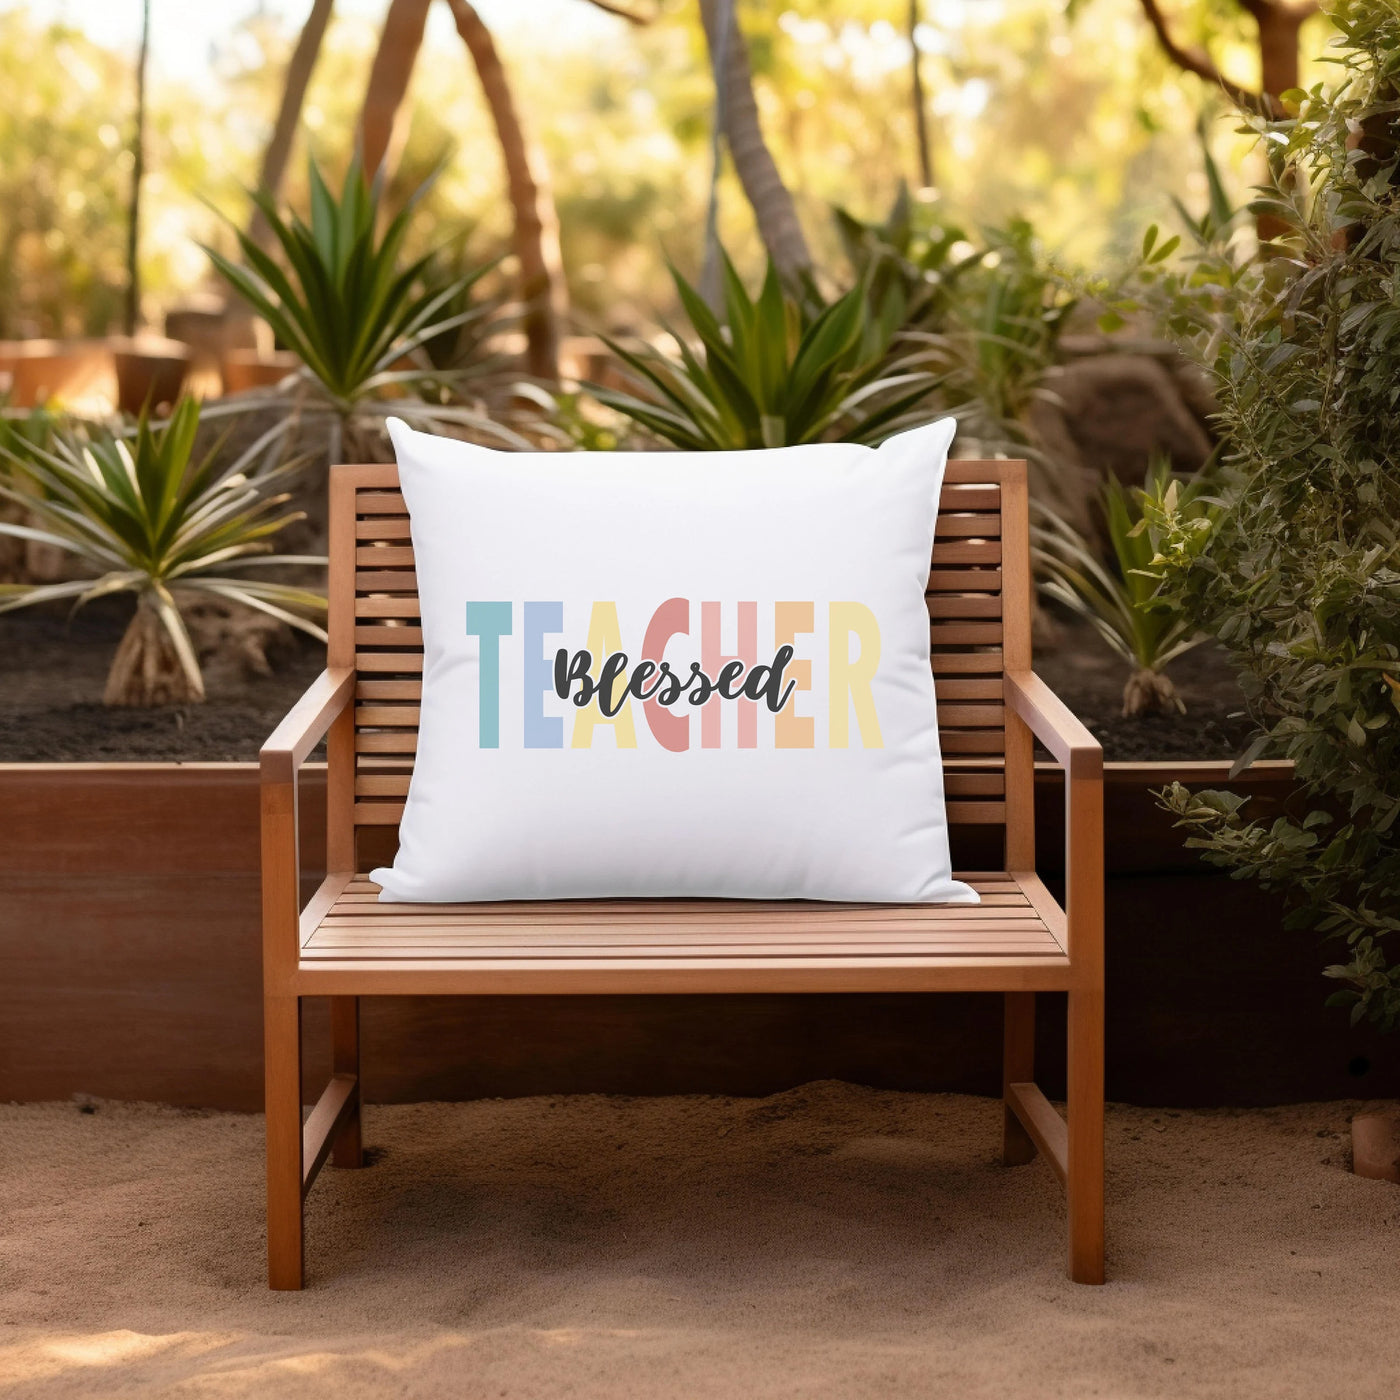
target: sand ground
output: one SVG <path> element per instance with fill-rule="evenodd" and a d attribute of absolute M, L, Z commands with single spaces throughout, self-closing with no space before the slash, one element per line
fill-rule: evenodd
<path fill-rule="evenodd" d="M 352 1397 L 644 1397 L 671 1400 L 766 1397 L 1253 1397 L 1363 1400 L 1400 1393 L 1400 1189 L 1348 1173 L 1348 1103 L 1241 1112 L 1110 1111 L 1108 1135 L 1110 1284 L 1075 1288 L 1063 1276 L 1063 1202 L 1044 1164 L 1004 1170 L 995 1160 L 1001 1107 L 984 1099 L 887 1093 L 824 1082 L 764 1100 L 563 1098 L 371 1108 L 366 1121 L 375 1164 L 362 1172 L 325 1172 L 309 1199 L 308 1290 L 276 1296 L 263 1287 L 260 1118 L 105 1103 L 0 1107 L 0 1391 L 9 1396 Z"/>

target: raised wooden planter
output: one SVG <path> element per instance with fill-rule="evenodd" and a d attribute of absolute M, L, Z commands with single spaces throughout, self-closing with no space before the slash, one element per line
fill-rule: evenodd
<path fill-rule="evenodd" d="M 0 765 L 0 809 L 10 814 L 0 895 L 0 1099 L 57 1099 L 78 1093 L 239 1110 L 261 1106 L 261 1064 L 257 769 L 253 764 Z M 910 1089 L 999 1092 L 1000 1001 L 990 996 L 807 996 L 368 999 L 365 1010 L 367 1096 L 382 1101 L 566 1092 L 763 1094 L 821 1077 Z M 1225 782 L 1225 764 L 1109 765 L 1106 771 L 1108 900 L 1108 1086 L 1110 1098 L 1165 1106 L 1260 1103 L 1400 1094 L 1400 1045 L 1323 1008 L 1325 948 L 1311 935 L 1281 932 L 1278 901 L 1203 867 L 1149 796 L 1174 776 L 1206 786 Z M 1062 786 L 1055 770 L 1037 773 L 1040 870 L 1054 882 L 1061 843 Z M 1047 995 L 1039 1026 L 1046 1087 L 1062 1079 L 1062 1009 Z M 1289 766 L 1263 763 L 1232 785 L 1276 805 L 1292 792 Z M 322 846 L 323 773 L 312 768 L 304 780 L 303 845 L 310 857 Z M 307 1083 L 324 1079 L 325 1024 L 309 1016 Z M 966 868 L 989 863 L 975 829 L 954 830 L 955 859 Z"/>

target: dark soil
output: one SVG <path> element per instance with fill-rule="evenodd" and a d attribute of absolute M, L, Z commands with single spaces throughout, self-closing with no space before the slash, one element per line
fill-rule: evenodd
<path fill-rule="evenodd" d="M 260 746 L 324 664 L 324 650 L 312 640 L 295 633 L 270 656 L 272 675 L 254 675 L 236 658 L 216 656 L 205 662 L 207 701 L 201 705 L 144 710 L 108 708 L 101 703 L 106 672 L 133 607 L 130 599 L 102 599 L 71 616 L 67 608 L 37 608 L 0 616 L 0 762 L 79 761 L 245 761 L 255 759 Z M 1089 628 L 1076 622 L 1056 621 L 1056 645 L 1038 641 L 1036 669 L 1103 742 L 1108 760 L 1215 759 L 1234 757 L 1248 740 L 1249 726 L 1240 716 L 1244 703 L 1231 669 L 1221 649 L 1204 645 L 1173 663 L 1170 672 L 1187 707 L 1187 714 L 1125 720 L 1120 714 L 1125 668 Z"/>
<path fill-rule="evenodd" d="M 1088 624 L 1059 616 L 1046 619 L 1048 637 L 1036 640 L 1034 668 L 1100 740 L 1108 761 L 1200 760 L 1234 758 L 1248 743 L 1254 730 L 1243 714 L 1244 698 L 1225 650 L 1215 643 L 1204 643 L 1172 662 L 1168 670 L 1186 712 L 1130 718 L 1122 717 L 1122 689 L 1130 670 Z"/>
<path fill-rule="evenodd" d="M 111 708 L 101 703 L 107 671 L 135 604 L 130 598 L 101 599 L 73 614 L 65 607 L 35 607 L 0 616 L 0 762 L 85 761 L 239 761 L 255 759 L 260 746 L 324 665 L 324 649 L 313 639 L 294 632 L 268 656 L 274 673 L 256 676 L 237 658 L 216 655 L 203 663 L 207 701 L 198 705 L 145 709 Z"/>

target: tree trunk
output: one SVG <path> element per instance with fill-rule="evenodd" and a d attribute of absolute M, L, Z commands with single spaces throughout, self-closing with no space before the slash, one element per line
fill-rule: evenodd
<path fill-rule="evenodd" d="M 908 36 L 911 48 L 911 95 L 917 140 L 919 179 L 922 188 L 931 188 L 933 184 L 933 169 L 927 119 L 926 103 L 916 31 L 919 22 L 920 0 L 909 0 L 908 15 Z"/>
<path fill-rule="evenodd" d="M 733 12 L 734 0 L 700 0 L 702 18 L 712 62 L 716 72 L 717 100 L 722 126 L 736 172 L 754 212 L 760 237 L 782 276 L 793 282 L 812 267 L 812 258 L 805 240 L 792 196 L 783 182 L 763 136 L 753 89 L 746 44 Z"/>
<path fill-rule="evenodd" d="M 558 222 L 544 153 L 528 139 L 517 110 L 507 75 L 491 33 L 468 0 L 449 0 L 459 34 L 471 54 L 499 141 L 514 221 L 513 243 L 518 262 L 527 346 L 527 369 L 531 375 L 550 382 L 558 381 L 561 325 L 568 315 L 567 286 L 563 271 Z"/>
<path fill-rule="evenodd" d="M 309 83 L 332 11 L 334 0 L 315 0 L 287 67 L 280 106 L 272 134 L 264 153 L 260 176 L 260 187 L 275 197 L 279 194 Z M 248 227 L 249 236 L 261 246 L 267 246 L 271 231 L 260 209 L 255 208 Z"/>
<path fill-rule="evenodd" d="M 176 650 L 154 607 L 140 597 L 134 616 L 120 642 L 106 681 L 104 703 L 109 706 L 142 707 L 199 703 L 206 699 L 202 681 L 195 685 L 181 666 Z"/>
<path fill-rule="evenodd" d="M 1314 12 L 1310 6 L 1289 7 L 1277 0 L 1251 0 L 1247 7 L 1257 23 L 1261 76 L 1261 88 L 1267 99 L 1276 99 L 1284 92 L 1299 85 L 1299 36 L 1302 23 Z M 1268 213 L 1261 213 L 1256 220 L 1256 233 L 1261 244 L 1269 243 L 1287 232 L 1287 223 Z M 1292 171 L 1280 171 L 1281 178 L 1291 185 Z"/>
<path fill-rule="evenodd" d="M 150 0 L 144 0 L 142 26 L 136 73 L 136 103 L 132 149 L 133 160 L 127 246 L 127 282 L 123 321 L 125 334 L 131 337 L 135 332 L 140 312 L 140 270 L 139 265 L 141 188 L 144 171 L 144 143 L 146 100 L 146 81 L 150 28 Z"/>
<path fill-rule="evenodd" d="M 1276 99 L 1284 92 L 1298 86 L 1299 68 L 1299 35 L 1302 24 L 1313 11 L 1309 8 L 1290 8 L 1276 2 L 1254 5 L 1252 12 L 1258 26 L 1262 92 Z"/>
<path fill-rule="evenodd" d="M 390 0 L 368 82 L 359 125 L 359 145 L 366 177 L 372 179 L 397 154 L 391 150 L 409 82 L 422 43 L 430 0 Z"/>

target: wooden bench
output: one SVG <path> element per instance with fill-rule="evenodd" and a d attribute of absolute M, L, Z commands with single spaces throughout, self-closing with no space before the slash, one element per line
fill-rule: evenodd
<path fill-rule="evenodd" d="M 409 524 L 393 465 L 340 466 L 330 473 L 329 663 L 261 752 L 269 1282 L 276 1289 L 299 1289 L 303 1279 L 303 1199 L 323 1164 L 360 1166 L 359 998 L 366 995 L 984 991 L 1004 993 L 1004 1161 L 1024 1164 L 1039 1151 L 1068 1192 L 1070 1277 L 1086 1284 L 1103 1281 L 1103 1121 L 1102 770 L 1100 745 L 1031 671 L 1031 599 L 1025 467 L 1017 462 L 952 462 L 948 468 L 927 595 L 950 823 L 999 827 L 1004 855 L 999 870 L 961 875 L 983 893 L 980 906 L 887 906 L 735 901 L 621 900 L 445 905 L 379 904 L 364 871 L 391 858 L 416 746 L 423 652 Z M 1034 873 L 1033 736 L 1066 768 L 1067 896 L 1063 910 Z M 303 910 L 300 897 L 297 804 L 298 768 L 325 735 L 328 755 L 327 877 Z M 1035 995 L 1039 990 L 1068 992 L 1068 1123 L 1033 1083 Z M 304 1123 L 300 1053 L 302 1000 L 330 998 L 334 1075 Z"/>

